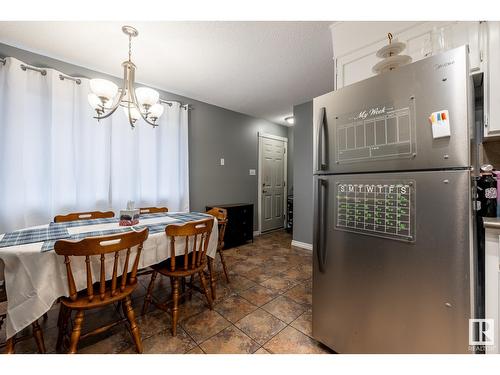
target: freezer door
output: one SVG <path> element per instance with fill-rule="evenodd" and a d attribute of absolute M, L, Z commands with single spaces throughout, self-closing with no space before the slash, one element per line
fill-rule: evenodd
<path fill-rule="evenodd" d="M 429 172 L 315 176 L 315 221 L 313 271 L 313 337 L 340 353 L 468 353 L 468 319 L 473 315 L 470 260 L 473 254 L 470 198 L 470 175 L 468 171 L 448 171 L 444 172 Z"/>
<path fill-rule="evenodd" d="M 463 46 L 346 87 L 314 99 L 314 155 L 313 170 L 317 174 L 371 172 L 406 170 L 420 170 L 472 166 L 470 146 L 472 135 L 472 104 L 468 71 L 467 47 Z"/>

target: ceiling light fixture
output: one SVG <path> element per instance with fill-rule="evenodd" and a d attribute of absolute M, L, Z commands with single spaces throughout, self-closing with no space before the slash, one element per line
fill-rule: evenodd
<path fill-rule="evenodd" d="M 290 116 L 283 119 L 289 124 L 292 125 L 294 124 L 294 116 Z"/>
<path fill-rule="evenodd" d="M 146 122 L 154 127 L 158 126 L 157 121 L 163 113 L 164 107 L 159 101 L 159 94 L 157 91 L 147 87 L 134 88 L 136 66 L 131 60 L 131 43 L 132 37 L 138 37 L 138 31 L 134 28 L 130 26 L 123 26 L 122 31 L 129 37 L 129 43 L 128 60 L 122 63 L 124 70 L 123 87 L 119 88 L 115 83 L 104 79 L 90 79 L 90 87 L 92 92 L 88 96 L 89 105 L 97 112 L 95 118 L 99 120 L 104 119 L 112 115 L 120 105 L 129 119 L 130 127 L 134 128 L 137 120 L 141 118 Z"/>

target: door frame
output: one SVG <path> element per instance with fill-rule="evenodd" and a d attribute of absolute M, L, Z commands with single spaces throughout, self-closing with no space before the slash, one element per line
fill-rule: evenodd
<path fill-rule="evenodd" d="M 285 155 L 284 160 L 284 182 L 283 215 L 284 213 L 283 221 L 283 225 L 286 226 L 286 220 L 287 212 L 286 207 L 288 192 L 287 170 L 288 148 L 288 138 L 274 135 L 266 133 L 258 132 L 258 212 L 258 235 L 260 235 L 262 231 L 262 220 L 261 216 L 262 206 L 262 186 L 261 188 L 262 180 L 262 138 L 265 138 L 282 141 L 284 142 Z"/>

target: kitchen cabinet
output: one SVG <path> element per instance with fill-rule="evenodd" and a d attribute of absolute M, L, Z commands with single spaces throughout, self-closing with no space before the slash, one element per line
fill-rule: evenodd
<path fill-rule="evenodd" d="M 407 47 L 402 53 L 411 56 L 413 61 L 417 61 L 429 55 L 433 30 L 442 30 L 445 41 L 445 49 L 457 47 L 468 43 L 469 49 L 469 65 L 471 74 L 482 74 L 483 90 L 483 104 L 482 113 L 475 114 L 484 117 L 475 119 L 484 125 L 484 141 L 500 139 L 500 22 L 492 21 L 471 21 L 467 22 L 449 21 L 433 21 L 431 22 L 337 22 L 331 25 L 335 70 L 335 77 L 334 88 L 338 89 L 373 76 L 372 67 L 381 60 L 376 56 L 377 50 L 387 44 L 387 33 L 391 32 L 396 39 L 406 43 Z"/>
<path fill-rule="evenodd" d="M 253 204 L 244 204 L 226 204 L 205 206 L 207 211 L 215 207 L 223 208 L 227 210 L 227 224 L 224 237 L 224 249 L 226 249 L 242 245 L 249 241 L 253 241 L 253 219 L 254 215 L 253 210 Z"/>
<path fill-rule="evenodd" d="M 488 35 L 487 40 L 488 47 L 486 56 L 487 66 L 484 76 L 484 136 L 486 140 L 493 137 L 497 139 L 500 135 L 500 22 L 486 21 Z"/>
<path fill-rule="evenodd" d="M 470 67 L 471 73 L 483 72 L 486 67 L 485 58 L 488 46 L 487 41 L 488 31 L 484 22 L 432 21 L 434 22 L 336 22 L 331 27 L 335 69 L 335 89 L 340 88 L 373 76 L 372 67 L 381 60 L 376 56 L 376 51 L 387 44 L 387 33 L 391 32 L 395 38 L 408 44 L 403 54 L 411 56 L 413 61 L 417 61 L 428 56 L 431 51 L 431 35 L 434 30 L 442 30 L 445 42 L 445 48 L 454 48 L 468 43 L 470 51 Z"/>

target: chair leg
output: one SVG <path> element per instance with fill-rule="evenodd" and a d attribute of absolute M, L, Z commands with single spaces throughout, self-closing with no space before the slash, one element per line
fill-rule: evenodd
<path fill-rule="evenodd" d="M 157 271 L 153 271 L 149 285 L 147 291 L 141 315 L 143 315 L 146 313 L 150 303 L 151 303 L 151 297 L 154 285 L 154 283 L 158 273 Z"/>
<path fill-rule="evenodd" d="M 179 280 L 177 277 L 173 277 L 175 278 L 172 278 L 172 297 L 173 301 L 172 316 L 172 335 L 176 337 L 176 331 L 178 318 L 178 314 L 179 292 Z"/>
<path fill-rule="evenodd" d="M 181 288 L 182 294 L 184 294 L 186 289 L 186 278 L 184 277 L 182 277 L 181 282 Z"/>
<path fill-rule="evenodd" d="M 227 269 L 222 249 L 221 249 L 217 251 L 220 257 L 223 268 L 224 273 L 226 281 L 229 285 L 230 281 L 228 275 Z"/>
<path fill-rule="evenodd" d="M 73 354 L 76 353 L 77 346 L 80 338 L 82 325 L 83 324 L 84 316 L 84 312 L 83 310 L 79 310 L 76 315 L 74 324 L 73 329 L 71 335 L 71 339 L 69 351 L 69 354 Z"/>
<path fill-rule="evenodd" d="M 216 282 L 214 266 L 214 261 L 212 258 L 208 257 L 208 267 L 209 273 L 210 285 L 212 300 L 216 301 Z"/>
<path fill-rule="evenodd" d="M 140 331 L 136 322 L 135 315 L 132 307 L 131 302 L 130 296 L 127 296 L 122 304 L 123 311 L 130 325 L 130 329 L 137 351 L 140 355 L 143 351 L 143 348 Z"/>
<path fill-rule="evenodd" d="M 15 339 L 15 335 L 8 339 L 7 338 L 6 344 L 6 348 L 5 353 L 8 354 L 14 354 Z"/>
<path fill-rule="evenodd" d="M 68 322 L 71 316 L 71 310 L 62 304 L 61 303 L 60 308 L 58 326 L 58 337 L 56 345 L 56 350 L 57 352 L 61 352 L 62 347 L 64 338 L 67 332 Z"/>
<path fill-rule="evenodd" d="M 202 285 L 202 288 L 206 297 L 210 310 L 213 310 L 212 299 L 207 287 L 207 283 L 205 277 L 202 270 L 199 273 L 200 281 Z"/>
<path fill-rule="evenodd" d="M 43 333 L 38 322 L 38 320 L 36 320 L 36 321 L 32 323 L 33 334 L 38 350 L 40 354 L 45 354 L 46 350 L 43 337 Z"/>
<path fill-rule="evenodd" d="M 194 274 L 190 276 L 189 287 L 188 298 L 191 302 L 193 293 L 194 279 Z"/>

